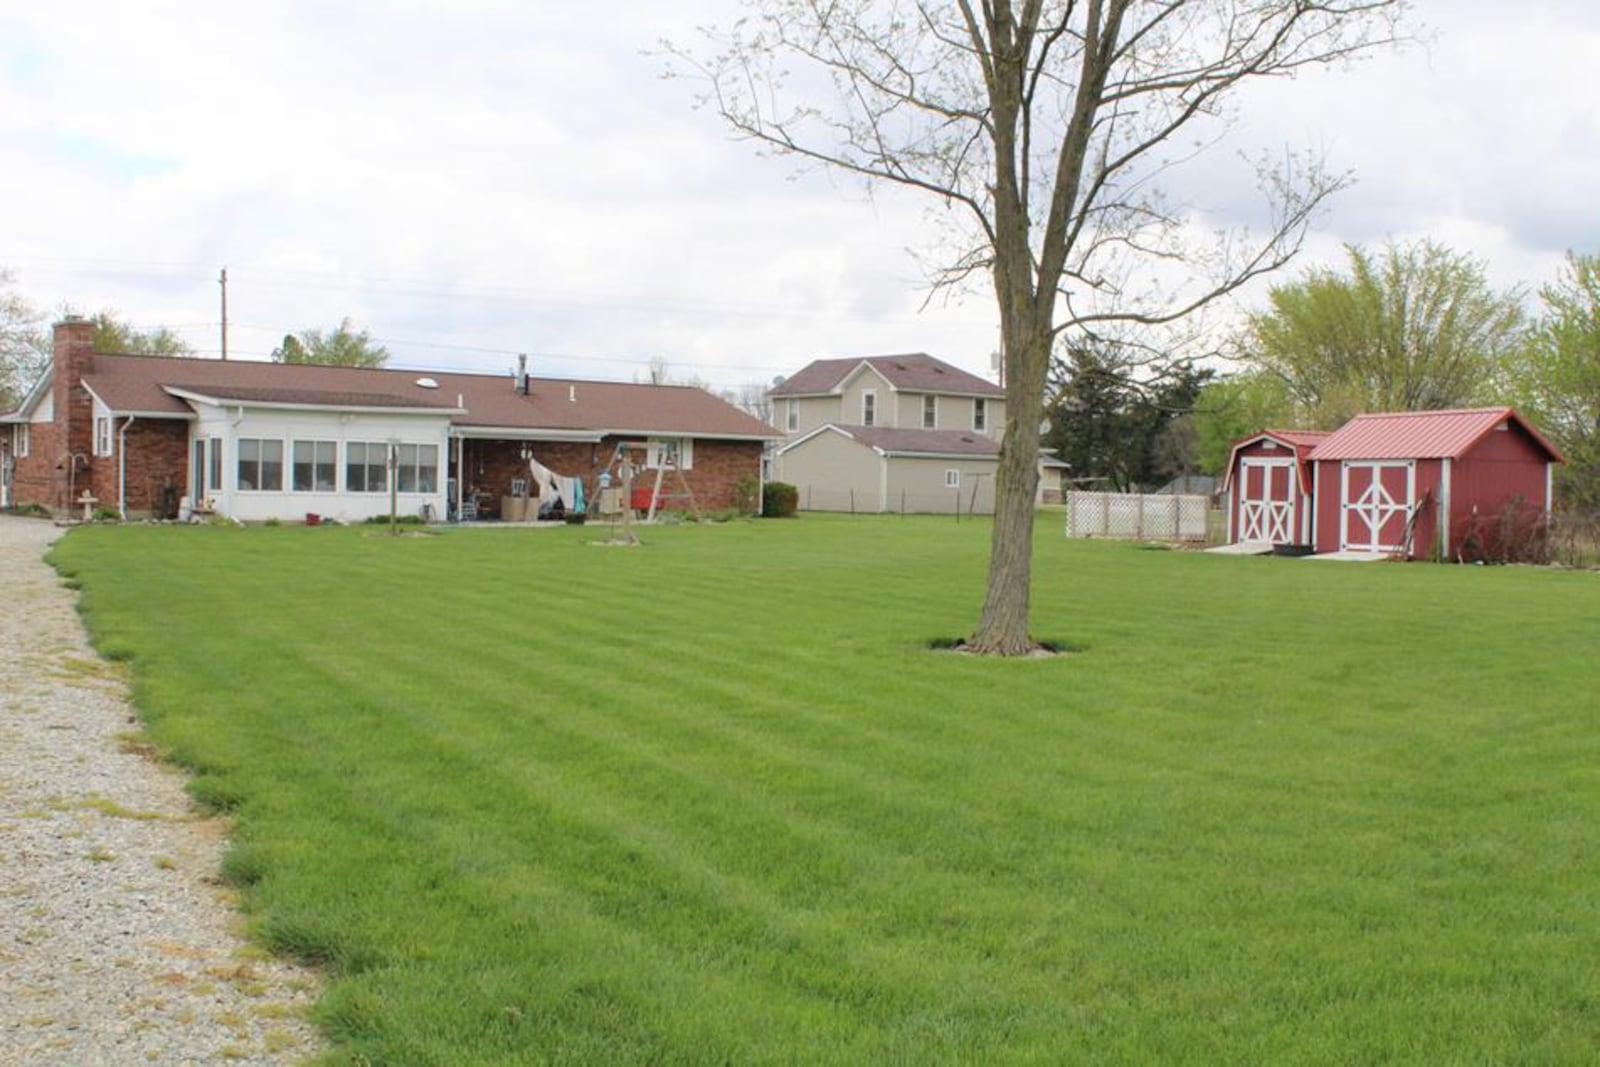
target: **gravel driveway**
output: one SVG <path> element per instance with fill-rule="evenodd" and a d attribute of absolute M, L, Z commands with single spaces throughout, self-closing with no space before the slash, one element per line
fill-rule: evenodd
<path fill-rule="evenodd" d="M 183 777 L 144 755 L 120 670 L 93 654 L 74 608 L 74 597 L 41 558 L 61 530 L 48 523 L 0 516 L 0 879 L 0 1064 L 279 1064 L 300 1062 L 322 1049 L 304 1014 L 316 994 L 314 974 L 260 958 L 241 938 L 241 921 L 230 892 L 216 883 L 226 827 L 222 820 L 197 818 L 183 790 Z"/>

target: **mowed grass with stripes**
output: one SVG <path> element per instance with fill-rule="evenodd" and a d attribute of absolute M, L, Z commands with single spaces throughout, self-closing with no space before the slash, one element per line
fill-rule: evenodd
<path fill-rule="evenodd" d="M 1241 559 L 1063 539 L 1057 514 L 1037 529 L 1035 633 L 1074 650 L 1051 660 L 995 661 L 928 649 L 971 628 L 980 605 L 989 526 L 943 518 L 819 518 L 646 529 L 642 548 L 600 547 L 603 529 L 465 530 L 392 538 L 371 529 L 82 528 L 63 539 L 52 561 L 82 588 L 85 617 L 105 654 L 130 661 L 136 700 L 155 741 L 195 772 L 194 793 L 237 819 L 226 875 L 242 887 L 254 932 L 272 949 L 325 964 L 329 985 L 316 1013 L 344 1063 L 1575 1063 L 1600 1058 L 1600 574 L 1544 570 Z"/>

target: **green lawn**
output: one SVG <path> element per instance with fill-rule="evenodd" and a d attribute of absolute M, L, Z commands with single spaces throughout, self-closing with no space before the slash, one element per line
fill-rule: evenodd
<path fill-rule="evenodd" d="M 83 587 L 85 613 L 104 653 L 132 661 L 136 698 L 157 741 L 199 772 L 195 793 L 238 817 L 229 868 L 267 945 L 328 964 L 331 982 L 318 1014 L 344 1063 L 1576 1063 L 1600 1059 L 1600 574 L 1230 558 L 1062 540 L 1056 514 L 1037 539 L 1034 630 L 1078 651 L 1051 661 L 991 661 L 926 650 L 927 641 L 966 633 L 979 610 L 988 525 L 947 519 L 806 519 L 648 530 L 639 550 L 596 547 L 596 529 L 477 530 L 392 539 L 364 529 L 86 528 L 64 539 L 52 560 Z"/>

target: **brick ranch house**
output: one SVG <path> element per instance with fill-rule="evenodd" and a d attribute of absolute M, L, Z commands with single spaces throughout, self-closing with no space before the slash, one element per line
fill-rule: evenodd
<path fill-rule="evenodd" d="M 93 351 L 93 324 L 73 319 L 55 325 L 51 367 L 17 410 L 0 416 L 0 483 L 6 508 L 36 503 L 60 514 L 74 508 L 83 491 L 127 518 L 175 517 L 184 498 L 241 521 L 304 520 L 309 513 L 351 522 L 389 513 L 390 462 L 400 515 L 460 516 L 464 502 L 481 501 L 480 517 L 495 517 L 520 480 L 529 479 L 529 457 L 582 487 L 586 501 L 595 499 L 601 476 L 623 450 L 640 470 L 634 483 L 648 492 L 658 471 L 676 466 L 702 509 L 734 507 L 740 484 L 760 479 L 762 450 L 781 433 L 699 388 L 574 380 L 122 355 Z M 662 488 L 682 491 L 675 473 Z"/>

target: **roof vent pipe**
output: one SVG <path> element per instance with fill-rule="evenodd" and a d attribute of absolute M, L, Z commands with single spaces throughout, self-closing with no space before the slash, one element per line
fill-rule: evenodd
<path fill-rule="evenodd" d="M 518 370 L 516 376 L 516 388 L 518 393 L 524 396 L 529 395 L 529 379 L 527 369 L 527 354 L 519 354 L 518 361 Z"/>

